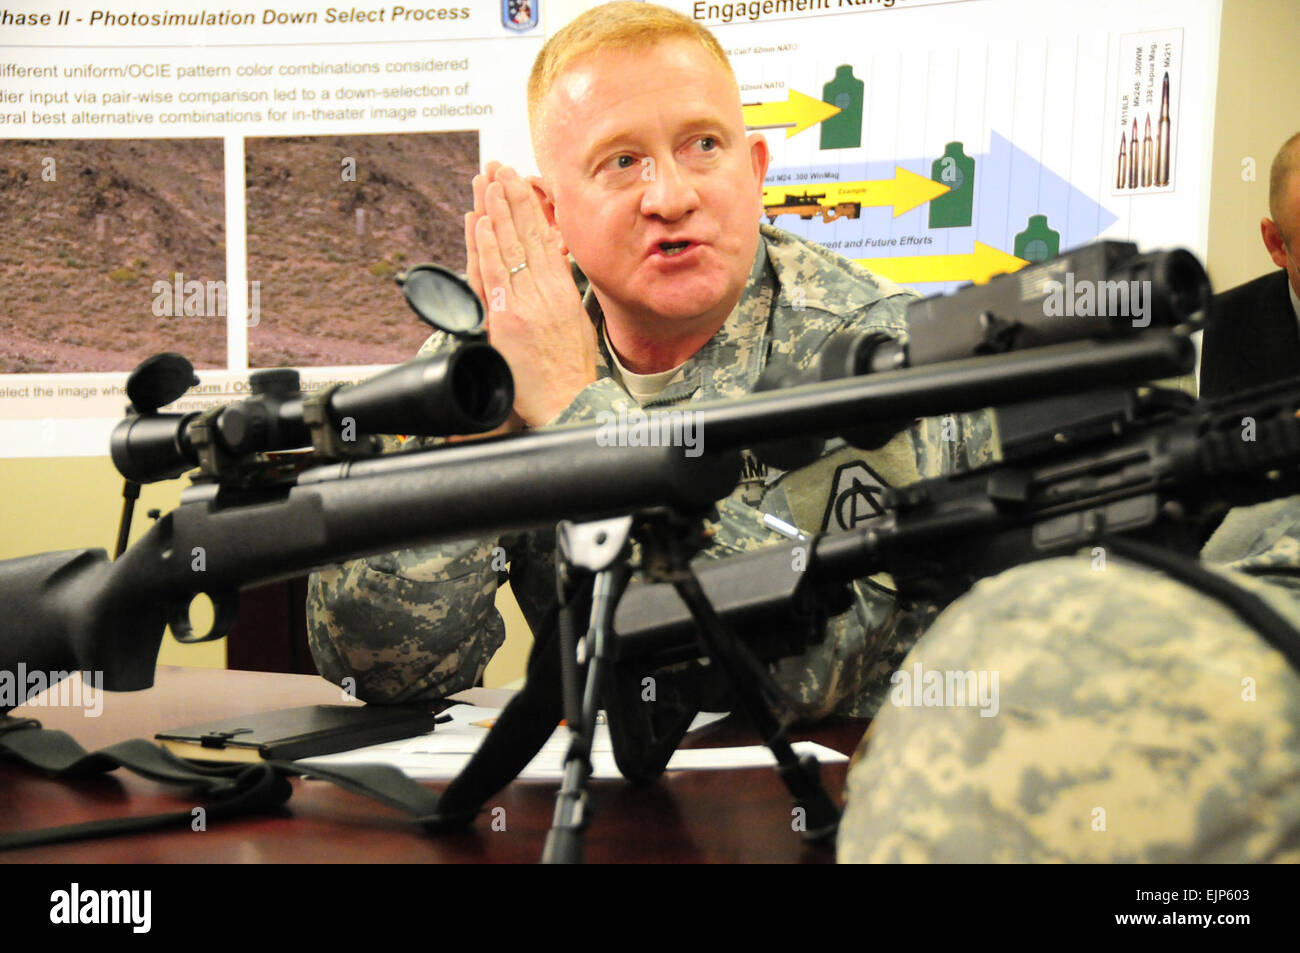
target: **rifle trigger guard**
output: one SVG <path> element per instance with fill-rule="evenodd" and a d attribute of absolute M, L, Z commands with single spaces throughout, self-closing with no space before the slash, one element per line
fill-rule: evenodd
<path fill-rule="evenodd" d="M 168 624 L 177 641 L 186 644 L 204 642 L 225 637 L 233 627 L 238 613 L 239 600 L 238 591 L 207 593 L 213 605 L 213 623 L 206 633 L 196 635 L 190 622 L 189 611 L 195 592 L 183 601 L 171 603 Z"/>

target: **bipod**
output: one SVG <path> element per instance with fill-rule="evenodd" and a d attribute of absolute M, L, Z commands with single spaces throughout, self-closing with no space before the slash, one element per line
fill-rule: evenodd
<path fill-rule="evenodd" d="M 560 626 L 563 694 L 570 739 L 553 822 L 542 858 L 544 863 L 582 862 L 582 832 L 591 816 L 585 786 L 591 774 L 590 759 L 600 701 L 611 692 L 609 684 L 618 635 L 613 630 L 614 611 L 631 575 L 628 565 L 633 535 L 641 545 L 641 570 L 649 582 L 671 582 L 692 615 L 701 652 L 722 671 L 742 711 L 776 759 L 778 773 L 802 814 L 804 840 L 816 843 L 830 842 L 838 829 L 839 811 L 824 787 L 816 757 L 796 755 L 787 737 L 788 721 L 773 714 L 772 703 L 790 710 L 783 692 L 761 661 L 733 634 L 714 609 L 689 562 L 705 542 L 698 523 L 661 509 L 640 515 L 581 524 L 561 523 L 558 529 L 557 576 L 562 610 L 572 603 L 587 581 L 593 581 L 590 621 L 585 637 L 578 639 L 571 618 Z M 656 752 L 619 752 L 619 742 L 632 736 L 615 731 L 615 712 L 627 712 L 626 700 L 609 698 L 611 731 L 619 764 L 664 766 L 685 730 L 684 722 L 655 739 Z M 578 697 L 579 666 L 587 665 L 585 686 Z"/>

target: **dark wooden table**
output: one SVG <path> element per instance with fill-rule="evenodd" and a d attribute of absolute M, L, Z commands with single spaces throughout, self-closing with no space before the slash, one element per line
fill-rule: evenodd
<path fill-rule="evenodd" d="M 48 863 L 252 863 L 535 862 L 540 856 L 554 807 L 555 783 L 515 782 L 498 794 L 468 832 L 433 837 L 422 834 L 393 809 L 321 782 L 294 780 L 295 795 L 278 814 L 209 825 L 207 831 L 180 830 L 5 852 L 0 861 Z M 622 781 L 593 781 L 594 814 L 585 836 L 588 862 L 832 862 L 833 849 L 806 846 L 792 827 L 792 801 L 772 768 L 666 774 L 654 785 L 638 787 Z M 47 727 L 65 730 L 89 751 L 129 738 L 150 737 L 163 727 L 300 705 L 340 702 L 340 689 L 315 676 L 160 667 L 154 688 L 139 693 L 106 693 L 101 717 L 86 717 L 79 708 L 18 708 L 13 715 L 36 717 Z M 0 830 L 12 831 L 116 817 L 177 811 L 196 803 L 174 789 L 119 771 L 111 775 L 73 782 L 55 781 L 9 763 L 0 764 L 0 791 L 4 791 Z M 793 735 L 851 754 L 865 728 L 865 722 L 845 719 Z M 709 746 L 758 743 L 730 719 L 706 730 L 692 745 Z M 831 796 L 839 799 L 848 767 L 842 763 L 822 767 Z M 492 807 L 504 807 L 505 830 L 492 830 Z"/>

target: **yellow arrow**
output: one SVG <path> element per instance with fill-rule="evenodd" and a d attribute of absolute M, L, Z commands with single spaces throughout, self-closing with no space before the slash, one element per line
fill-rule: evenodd
<path fill-rule="evenodd" d="M 897 217 L 950 191 L 950 187 L 896 166 L 895 178 L 869 181 L 809 183 L 764 188 L 763 194 L 764 206 L 775 206 L 784 204 L 787 193 L 808 193 L 815 189 L 817 194 L 824 194 L 825 198 L 818 200 L 820 205 L 831 206 L 847 202 L 855 202 L 863 206 L 894 206 L 893 217 Z"/>
<path fill-rule="evenodd" d="M 752 129 L 786 127 L 786 139 L 842 112 L 839 108 L 789 88 L 786 102 L 747 103 L 743 107 L 743 116 L 746 127 Z"/>
<path fill-rule="evenodd" d="M 857 263 L 874 273 L 901 284 L 955 281 L 972 281 L 981 285 L 997 274 L 1014 272 L 1028 265 L 1028 261 L 976 241 L 973 253 L 966 254 L 857 259 Z"/>

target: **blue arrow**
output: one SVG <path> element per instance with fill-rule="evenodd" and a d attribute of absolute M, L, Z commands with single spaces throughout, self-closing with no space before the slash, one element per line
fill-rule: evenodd
<path fill-rule="evenodd" d="M 1027 227 L 1029 217 L 1034 214 L 1047 215 L 1049 227 L 1060 233 L 1060 249 L 1065 251 L 1092 241 L 1119 218 L 995 131 L 991 131 L 990 152 L 976 158 L 976 200 L 974 222 L 975 237 L 980 241 L 1007 251 L 1013 251 L 1015 235 Z"/>
<path fill-rule="evenodd" d="M 1049 226 L 1061 234 L 1061 251 L 1091 242 L 1118 217 L 992 129 L 989 152 L 974 155 L 976 163 L 973 225 L 962 228 L 928 228 L 928 205 L 923 205 L 895 219 L 890 207 L 864 207 L 858 220 L 841 219 L 828 224 L 816 219 L 805 221 L 789 215 L 778 217 L 776 225 L 810 240 L 828 245 L 847 258 L 969 253 L 976 240 L 1012 253 L 1015 235 L 1027 227 L 1030 214 L 1046 214 Z M 895 165 L 929 178 L 932 158 L 771 169 L 765 186 L 817 193 L 818 182 L 893 178 Z M 923 294 L 947 293 L 961 286 L 960 282 L 919 284 Z M 903 240 L 921 238 L 921 244 L 902 244 Z M 876 244 L 893 239 L 894 245 Z M 790 177 L 778 182 L 776 176 Z"/>

